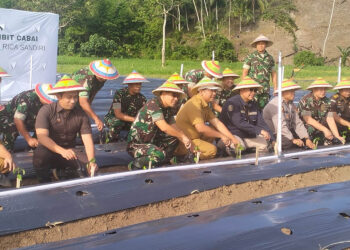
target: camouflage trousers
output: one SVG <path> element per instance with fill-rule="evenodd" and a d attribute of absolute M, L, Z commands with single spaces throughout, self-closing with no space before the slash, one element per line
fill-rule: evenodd
<path fill-rule="evenodd" d="M 333 142 L 325 138 L 324 133 L 321 131 L 316 129 L 312 126 L 307 124 L 305 124 L 305 128 L 306 128 L 311 141 L 313 141 L 315 144 L 317 140 L 318 141 L 318 145 L 329 145 Z M 328 125 L 322 124 L 324 126 L 328 128 Z"/>
<path fill-rule="evenodd" d="M 106 125 L 107 126 L 109 130 L 108 137 L 108 141 L 110 142 L 114 141 L 118 141 L 119 133 L 120 135 L 121 130 L 124 130 L 129 131 L 131 126 L 131 122 L 126 122 L 114 117 L 108 117 L 106 116 L 104 120 Z"/>
<path fill-rule="evenodd" d="M 15 142 L 17 138 L 19 135 L 19 133 L 15 124 L 14 123 L 8 124 L 3 124 L 3 122 L 0 126 L 0 133 L 2 137 L 3 144 L 6 148 L 7 150 L 12 151 L 13 151 Z M 1 124 L 1 120 L 0 118 L 0 122 Z"/>
<path fill-rule="evenodd" d="M 257 101 L 259 109 L 262 110 L 263 110 L 263 108 L 267 105 L 270 100 L 270 94 L 268 93 L 263 92 L 261 93 L 257 93 L 255 96 L 255 100 Z"/>
<path fill-rule="evenodd" d="M 174 152 L 179 144 L 178 138 L 166 135 L 161 135 L 163 136 L 156 137 L 153 144 L 150 143 L 146 144 L 129 143 L 127 147 L 127 152 L 134 158 L 133 165 L 133 169 L 143 169 L 143 167 L 149 168 L 149 162 L 152 161 L 152 168 L 157 167 L 163 164 L 168 163 L 173 156 Z"/>

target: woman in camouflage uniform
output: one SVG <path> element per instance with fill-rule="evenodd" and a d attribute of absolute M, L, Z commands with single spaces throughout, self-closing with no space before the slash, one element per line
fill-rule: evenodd
<path fill-rule="evenodd" d="M 141 75 L 134 70 L 130 75 L 126 77 L 122 84 L 126 84 L 129 86 L 122 89 L 116 91 L 113 100 L 112 104 L 109 111 L 104 119 L 106 125 L 109 129 L 109 142 L 113 141 L 117 141 L 121 130 L 125 130 L 129 131 L 131 124 L 134 120 L 139 110 L 143 107 L 147 100 L 145 96 L 140 93 L 142 84 L 149 81 Z"/>
<path fill-rule="evenodd" d="M 128 164 L 129 170 L 134 170 L 148 168 L 150 161 L 152 168 L 169 162 L 178 144 L 179 140 L 189 149 L 193 150 L 191 142 L 187 136 L 182 131 L 176 127 L 174 116 L 173 109 L 179 99 L 185 97 L 184 92 L 177 86 L 173 83 L 165 82 L 165 83 L 153 91 L 153 93 L 156 97 L 148 101 L 140 110 L 135 120 L 132 124 L 128 137 L 127 152 L 135 159 Z"/>
<path fill-rule="evenodd" d="M 298 111 L 300 116 L 303 120 L 306 128 L 311 140 L 318 140 L 320 145 L 328 145 L 340 142 L 344 143 L 346 141 L 339 134 L 333 115 L 331 108 L 331 103 L 330 99 L 326 97 L 326 89 L 332 88 L 332 85 L 327 82 L 321 78 L 317 78 L 307 89 L 311 89 L 311 92 L 303 97 L 299 102 L 298 107 Z"/>

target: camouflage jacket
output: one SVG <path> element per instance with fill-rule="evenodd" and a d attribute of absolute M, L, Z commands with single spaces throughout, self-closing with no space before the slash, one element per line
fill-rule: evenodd
<path fill-rule="evenodd" d="M 80 98 L 81 97 L 87 97 L 90 104 L 91 104 L 99 90 L 104 86 L 104 83 L 100 82 L 91 71 L 88 66 L 86 67 L 81 69 L 74 73 L 73 72 L 72 79 L 73 79 L 86 88 L 86 91 L 83 91 L 79 93 Z"/>
<path fill-rule="evenodd" d="M 273 71 L 274 71 L 275 63 L 273 58 L 266 50 L 263 55 L 262 53 L 261 55 L 257 50 L 246 57 L 243 67 L 244 69 L 248 69 L 248 76 L 250 77 L 263 86 L 263 92 L 265 93 L 269 93 L 270 87 L 270 76 Z"/>
<path fill-rule="evenodd" d="M 1 116 L 6 118 L 6 122 L 1 118 L 1 122 L 9 124 L 13 123 L 15 117 L 20 120 L 24 121 L 26 127 L 28 131 L 34 131 L 35 125 L 35 121 L 38 113 L 40 109 L 43 105 L 34 90 L 29 90 L 21 93 L 17 95 L 8 103 L 3 111 L 1 111 Z"/>
<path fill-rule="evenodd" d="M 335 94 L 331 97 L 331 111 L 336 113 L 342 118 L 348 121 L 350 121 L 350 98 L 345 98 L 340 95 L 339 93 Z"/>
<path fill-rule="evenodd" d="M 237 94 L 237 93 L 232 91 L 232 89 L 223 89 L 220 91 L 218 91 L 215 98 L 218 104 L 222 107 L 229 98 Z"/>
<path fill-rule="evenodd" d="M 205 74 L 204 70 L 200 69 L 193 69 L 189 71 L 185 74 L 185 80 L 192 83 L 196 84 L 203 78 Z"/>
<path fill-rule="evenodd" d="M 159 97 L 155 97 L 147 102 L 140 110 L 136 117 L 135 121 L 132 124 L 128 136 L 128 144 L 134 143 L 136 144 L 153 143 L 157 137 L 157 133 L 162 133 L 156 124 L 157 121 L 164 120 L 169 124 L 175 123 L 174 115 L 171 108 L 166 108 L 162 107 L 161 101 Z"/>
<path fill-rule="evenodd" d="M 114 110 L 115 109 L 121 109 L 121 112 L 127 115 L 135 118 L 139 110 L 143 107 L 147 100 L 145 96 L 141 93 L 133 95 L 130 95 L 128 88 L 129 87 L 125 87 L 125 88 L 119 90 L 115 92 L 115 93 L 112 104 L 106 116 L 107 118 L 115 117 Z"/>
<path fill-rule="evenodd" d="M 325 97 L 317 101 L 315 99 L 311 91 L 310 93 L 304 96 L 299 102 L 298 106 L 298 110 L 300 117 L 307 116 L 311 116 L 311 117 L 325 126 L 327 125 L 326 118 L 330 117 L 334 114 L 331 112 L 331 102 L 329 98 Z"/>

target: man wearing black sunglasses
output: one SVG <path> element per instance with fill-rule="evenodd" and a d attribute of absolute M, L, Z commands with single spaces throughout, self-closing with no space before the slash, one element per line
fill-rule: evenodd
<path fill-rule="evenodd" d="M 227 100 L 223 107 L 222 111 L 219 118 L 236 138 L 239 140 L 244 149 L 251 148 L 255 148 L 260 151 L 267 151 L 268 147 L 268 141 L 272 141 L 274 143 L 275 139 L 274 136 L 265 122 L 263 118 L 257 103 L 254 99 L 255 94 L 259 88 L 262 88 L 262 86 L 247 76 L 234 88 L 234 91 L 239 91 L 239 95 L 236 95 Z"/>

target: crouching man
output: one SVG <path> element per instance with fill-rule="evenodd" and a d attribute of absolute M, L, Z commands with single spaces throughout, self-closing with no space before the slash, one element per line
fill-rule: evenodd
<path fill-rule="evenodd" d="M 291 80 L 286 80 L 282 82 L 281 90 L 282 92 L 282 130 L 281 128 L 282 136 L 282 145 L 283 149 L 287 149 L 295 147 L 301 147 L 306 146 L 314 150 L 315 146 L 310 139 L 304 124 L 300 118 L 296 107 L 293 102 L 294 100 L 296 90 L 301 89 L 301 87 Z M 263 117 L 265 121 L 273 132 L 277 135 L 278 119 L 278 97 L 276 96 L 266 105 L 263 111 Z M 274 92 L 277 93 L 277 90 Z"/>
<path fill-rule="evenodd" d="M 223 107 L 222 111 L 219 118 L 225 125 L 231 133 L 235 134 L 235 136 L 239 141 L 239 142 L 244 149 L 251 148 L 256 148 L 258 151 L 267 152 L 268 146 L 268 141 L 275 141 L 274 136 L 263 119 L 262 115 L 259 109 L 258 103 L 253 99 L 258 89 L 262 88 L 262 86 L 250 78 L 246 77 L 234 88 L 234 91 L 239 90 L 239 95 L 236 95 L 227 100 Z"/>
<path fill-rule="evenodd" d="M 168 163 L 173 156 L 174 151 L 178 145 L 179 139 L 188 149 L 193 150 L 192 145 L 190 140 L 181 130 L 176 127 L 175 122 L 173 109 L 178 101 L 185 96 L 184 92 L 174 83 L 166 82 L 165 83 L 153 91 L 153 93 L 156 97 L 148 101 L 140 110 L 131 126 L 128 136 L 128 141 L 127 150 L 130 155 L 134 157 L 134 161 L 130 162 L 128 166 L 129 170 L 137 170 L 147 168 L 151 165 L 152 168 Z"/>
<path fill-rule="evenodd" d="M 2 144 L 0 140 L 0 186 L 7 187 L 11 187 L 11 183 L 9 179 L 6 178 L 6 174 L 7 174 L 13 171 L 15 168 L 16 167 L 13 161 L 13 159 L 11 155 Z"/>
<path fill-rule="evenodd" d="M 95 159 L 95 155 L 90 123 L 87 115 L 80 107 L 76 106 L 79 96 L 79 91 L 85 91 L 85 88 L 80 85 L 75 81 L 67 77 L 64 77 L 47 93 L 56 95 L 58 102 L 53 103 L 43 106 L 40 110 L 37 117 L 35 126 L 38 139 L 39 145 L 34 152 L 33 160 L 33 164 L 36 171 L 37 177 L 40 183 L 51 181 L 51 169 L 57 169 L 59 179 L 68 179 L 82 177 L 88 174 L 93 175 L 98 169 Z M 75 149 L 75 142 L 77 133 L 80 133 L 85 147 L 86 154 Z"/>
<path fill-rule="evenodd" d="M 176 123 L 179 128 L 183 130 L 200 152 L 200 159 L 210 159 L 215 157 L 217 152 L 217 148 L 213 143 L 215 138 L 221 139 L 218 141 L 228 147 L 234 148 L 239 142 L 230 132 L 225 126 L 214 114 L 209 105 L 209 104 L 215 100 L 216 92 L 222 87 L 219 83 L 206 77 L 204 77 L 192 90 L 193 96 L 180 110 L 176 118 Z M 180 156 L 185 155 L 187 151 L 184 145 L 180 145 L 176 152 L 176 154 Z M 209 122 L 212 126 L 208 126 Z"/>

